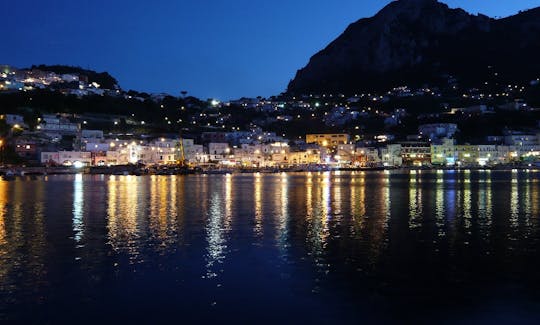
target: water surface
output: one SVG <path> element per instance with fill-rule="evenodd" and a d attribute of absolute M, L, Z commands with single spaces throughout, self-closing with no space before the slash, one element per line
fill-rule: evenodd
<path fill-rule="evenodd" d="M 112 321 L 139 323 L 164 322 L 240 322 L 244 323 L 301 322 L 327 323 L 398 322 L 540 322 L 540 197 L 539 172 L 453 171 L 397 172 L 256 174 L 169 176 L 56 176 L 0 182 L 0 320 L 7 322 L 42 323 Z"/>

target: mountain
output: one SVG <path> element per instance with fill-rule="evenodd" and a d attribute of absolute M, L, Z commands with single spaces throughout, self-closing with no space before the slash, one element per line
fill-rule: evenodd
<path fill-rule="evenodd" d="M 350 25 L 340 36 L 311 58 L 307 66 L 300 70 L 288 86 L 288 93 L 333 92 L 351 93 L 369 90 L 386 90 L 391 87 L 407 85 L 438 84 L 447 82 L 449 76 L 453 76 L 463 83 L 473 85 L 486 82 L 494 74 L 503 82 L 523 82 L 540 77 L 540 8 L 526 11 L 504 19 L 493 19 L 483 15 L 472 15 L 461 9 L 453 9 L 435 0 L 398 0 L 390 3 L 373 17 L 361 19 Z"/>

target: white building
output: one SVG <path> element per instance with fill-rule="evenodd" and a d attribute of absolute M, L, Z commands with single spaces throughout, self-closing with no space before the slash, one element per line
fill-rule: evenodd
<path fill-rule="evenodd" d="M 80 129 L 80 125 L 76 123 L 73 123 L 68 120 L 64 118 L 53 115 L 44 115 L 40 122 L 40 123 L 37 127 L 37 129 L 45 133 L 69 135 L 76 135 Z"/>
<path fill-rule="evenodd" d="M 164 140 L 163 142 L 159 141 L 162 145 L 161 147 L 155 146 L 158 142 L 148 145 L 144 145 L 133 143 L 127 146 L 128 153 L 129 159 L 129 163 L 135 164 L 136 163 L 140 163 L 148 165 L 152 165 L 157 164 L 161 165 L 166 164 L 175 164 L 177 161 L 176 156 L 177 150 L 175 146 L 170 143 L 166 144 Z"/>
<path fill-rule="evenodd" d="M 231 151 L 229 147 L 228 143 L 212 143 L 212 142 L 208 144 L 208 153 L 211 155 L 226 155 L 230 154 Z"/>
<path fill-rule="evenodd" d="M 335 160 L 341 163 L 351 163 L 355 158 L 356 152 L 355 148 L 356 149 L 354 144 L 341 144 L 337 146 L 335 157 L 334 155 Z"/>
<path fill-rule="evenodd" d="M 453 139 L 443 139 L 440 144 L 431 144 L 431 161 L 432 165 L 447 166 L 452 166 L 456 164 L 457 158 L 457 154 L 455 145 Z"/>
<path fill-rule="evenodd" d="M 79 76 L 74 74 L 63 74 L 59 77 L 65 82 L 78 82 L 79 80 Z"/>
<path fill-rule="evenodd" d="M 479 165 L 482 166 L 489 165 L 496 162 L 497 158 L 497 146 L 495 145 L 478 145 L 478 156 L 477 160 Z"/>
<path fill-rule="evenodd" d="M 77 166 L 90 166 L 92 163 L 92 156 L 90 152 L 72 151 L 62 151 L 58 152 L 41 152 L 41 163 L 50 165 Z"/>
<path fill-rule="evenodd" d="M 84 143 L 83 147 L 85 148 L 85 151 L 92 152 L 105 152 L 109 150 L 110 149 L 110 145 L 109 143 L 95 142 L 86 142 L 88 143 Z"/>
<path fill-rule="evenodd" d="M 5 120 L 6 124 L 10 126 L 14 126 L 17 125 L 21 127 L 27 127 L 27 126 L 24 121 L 24 117 L 20 115 L 14 114 L 5 114 L 0 116 L 1 119 Z"/>
<path fill-rule="evenodd" d="M 239 148 L 233 149 L 234 159 L 241 164 L 245 166 L 262 166 L 266 160 L 270 157 L 269 154 L 265 154 L 262 149 L 263 145 L 256 145 L 244 144 Z"/>
<path fill-rule="evenodd" d="M 104 134 L 102 130 L 81 130 L 81 140 L 90 142 L 91 141 L 96 142 L 96 140 L 100 141 L 104 139 Z"/>
<path fill-rule="evenodd" d="M 435 123 L 433 124 L 424 124 L 419 126 L 418 130 L 419 134 L 430 139 L 445 138 L 452 138 L 458 130 L 457 125 L 452 123 Z"/>
<path fill-rule="evenodd" d="M 534 134 L 513 134 L 509 135 L 506 135 L 504 138 L 505 145 L 514 146 L 531 146 L 539 144 L 538 137 L 538 135 Z"/>
<path fill-rule="evenodd" d="M 381 148 L 381 161 L 384 167 L 398 167 L 402 165 L 401 146 L 400 144 L 390 144 L 385 147 Z"/>

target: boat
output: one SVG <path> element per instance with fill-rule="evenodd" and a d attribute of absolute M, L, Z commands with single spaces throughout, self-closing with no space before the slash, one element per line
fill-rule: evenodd
<path fill-rule="evenodd" d="M 232 170 L 234 169 L 220 168 L 216 168 L 218 169 L 208 169 L 204 171 L 204 173 L 209 174 L 231 174 L 236 171 Z"/>
<path fill-rule="evenodd" d="M 7 170 L 4 174 L 3 176 L 2 174 L 2 178 L 7 181 L 12 180 L 16 179 L 15 178 L 15 173 L 13 171 L 9 170 Z"/>

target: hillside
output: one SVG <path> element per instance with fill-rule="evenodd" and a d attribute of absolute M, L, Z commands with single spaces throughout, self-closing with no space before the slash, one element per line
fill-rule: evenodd
<path fill-rule="evenodd" d="M 78 67 L 62 65 L 34 65 L 29 69 L 35 69 L 43 71 L 53 72 L 57 74 L 71 74 L 82 75 L 87 77 L 90 83 L 95 82 L 99 84 L 101 88 L 106 89 L 115 89 L 118 85 L 118 81 L 107 72 L 103 72 L 99 73 L 95 71 L 85 69 Z"/>

